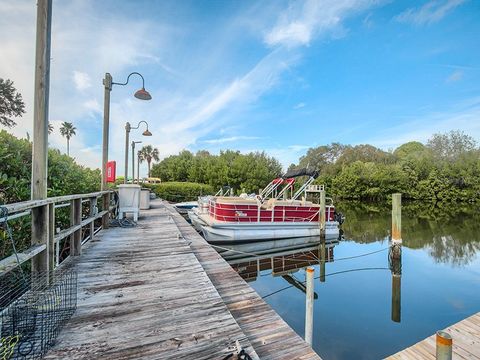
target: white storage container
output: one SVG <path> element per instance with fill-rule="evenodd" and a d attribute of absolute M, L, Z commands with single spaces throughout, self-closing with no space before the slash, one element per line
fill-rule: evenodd
<path fill-rule="evenodd" d="M 138 221 L 139 210 L 140 204 L 140 194 L 141 186 L 134 184 L 120 184 L 119 187 L 119 218 L 122 219 L 126 213 L 133 213 L 134 221 Z"/>
<path fill-rule="evenodd" d="M 148 189 L 142 189 L 140 195 L 140 209 L 142 210 L 146 210 L 150 209 L 150 190 Z"/>

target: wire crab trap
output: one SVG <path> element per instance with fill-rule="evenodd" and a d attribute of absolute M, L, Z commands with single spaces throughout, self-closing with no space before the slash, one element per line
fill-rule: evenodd
<path fill-rule="evenodd" d="M 61 271 L 57 270 L 49 276 L 43 275 L 22 275 L 20 279 L 10 286 L 2 286 L 2 291 L 0 295 L 0 359 L 40 359 L 54 343 L 59 331 L 75 312 L 77 304 L 77 273 L 71 268 Z"/>

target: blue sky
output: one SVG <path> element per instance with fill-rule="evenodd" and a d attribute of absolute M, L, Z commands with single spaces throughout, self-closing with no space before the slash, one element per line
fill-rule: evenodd
<path fill-rule="evenodd" d="M 100 166 L 103 98 L 102 77 L 108 70 L 116 82 L 122 82 L 131 71 L 139 71 L 145 76 L 147 89 L 153 94 L 153 101 L 143 102 L 130 96 L 141 84 L 135 77 L 127 87 L 115 87 L 112 92 L 111 159 L 117 160 L 120 175 L 123 168 L 124 122 L 148 121 L 154 137 L 142 139 L 140 132 L 132 132 L 132 138 L 158 147 L 162 157 L 176 153 L 182 149 L 217 151 L 229 148 L 243 151 L 264 151 L 278 158 L 285 166 L 296 161 L 309 147 L 335 142 L 352 144 L 369 143 L 387 150 L 411 140 L 426 141 L 433 133 L 462 129 L 480 141 L 480 0 L 389 1 L 360 0 L 252 1 L 122 1 L 54 0 L 52 46 L 50 118 L 56 128 L 63 121 L 73 122 L 78 130 L 71 146 L 72 154 L 79 162 L 95 167 Z M 14 1 L 0 0 L 0 33 L 10 35 L 1 39 L 0 76 L 12 79 L 23 94 L 27 104 L 27 113 L 12 132 L 21 136 L 32 129 L 33 70 L 35 27 L 35 0 Z M 50 139 L 51 146 L 65 150 L 65 142 L 56 131 Z"/>

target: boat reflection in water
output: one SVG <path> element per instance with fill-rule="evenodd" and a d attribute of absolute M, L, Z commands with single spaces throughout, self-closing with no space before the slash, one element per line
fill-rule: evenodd
<path fill-rule="evenodd" d="M 324 268 L 325 262 L 334 262 L 334 246 L 340 242 L 338 240 L 325 242 L 322 244 L 319 237 L 308 237 L 303 238 L 282 239 L 273 241 L 257 242 L 245 244 L 216 246 L 217 251 L 224 257 L 236 272 L 246 281 L 252 281 L 256 279 L 262 271 L 270 270 L 273 276 L 282 276 L 287 282 L 305 292 L 305 285 L 289 275 L 309 266 L 320 265 Z"/>

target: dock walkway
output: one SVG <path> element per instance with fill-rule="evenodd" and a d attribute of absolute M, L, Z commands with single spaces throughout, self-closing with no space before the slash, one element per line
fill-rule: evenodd
<path fill-rule="evenodd" d="M 84 247 L 83 254 L 74 260 L 78 275 L 78 309 L 70 321 L 61 332 L 54 347 L 47 354 L 46 359 L 134 359 L 222 359 L 232 352 L 231 346 L 238 340 L 245 351 L 254 359 L 320 359 L 315 353 L 196 232 L 169 204 L 157 200 L 152 203 L 152 209 L 143 213 L 136 228 L 113 228 L 100 232 L 98 238 Z"/>
<path fill-rule="evenodd" d="M 197 259 L 185 241 L 177 236 L 178 230 L 174 221 L 158 200 L 150 211 L 145 211 L 136 228 L 112 228 L 101 232 L 96 240 L 87 245 L 75 264 L 78 274 L 78 307 L 75 314 L 58 336 L 56 345 L 46 354 L 46 359 L 197 359 L 222 359 L 233 351 L 229 349 L 238 339 L 241 345 L 253 359 L 259 359 L 247 338 L 233 317 Z"/>
<path fill-rule="evenodd" d="M 452 349 L 453 355 L 453 359 L 480 359 L 480 312 L 479 312 L 445 329 L 453 338 L 453 344 Z M 406 360 L 404 359 L 433 360 L 436 358 L 436 341 L 435 334 L 387 358 L 387 360 Z"/>

